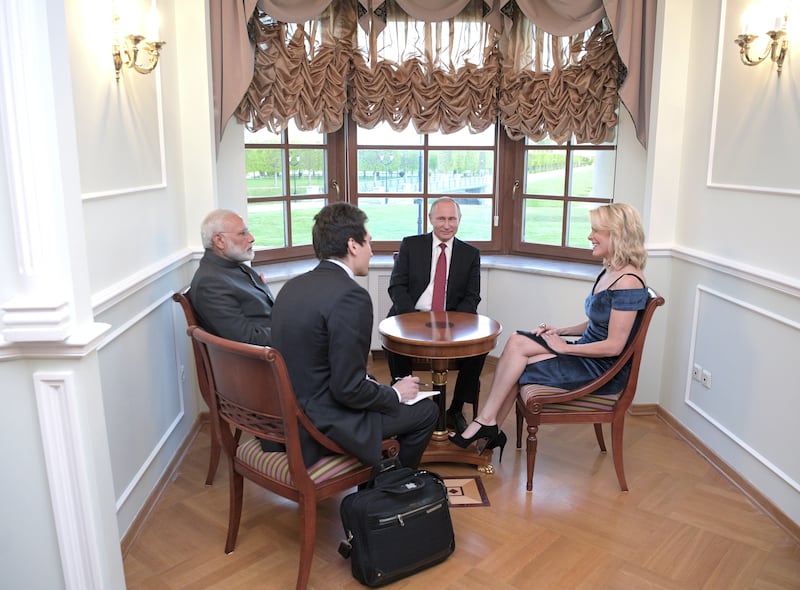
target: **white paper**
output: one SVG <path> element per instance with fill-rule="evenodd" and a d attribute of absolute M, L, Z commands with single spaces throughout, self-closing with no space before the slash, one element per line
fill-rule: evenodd
<path fill-rule="evenodd" d="M 422 400 L 439 394 L 439 391 L 419 391 L 417 395 L 413 398 L 409 400 L 404 402 L 407 405 L 412 405 Z"/>

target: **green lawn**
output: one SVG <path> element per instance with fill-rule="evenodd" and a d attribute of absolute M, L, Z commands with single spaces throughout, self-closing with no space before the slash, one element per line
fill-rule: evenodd
<path fill-rule="evenodd" d="M 392 241 L 427 230 L 424 223 L 420 224 L 418 205 L 410 199 L 389 200 L 379 197 L 362 199 L 360 206 L 368 216 L 368 228 L 374 240 Z M 562 209 L 560 202 L 531 198 L 526 200 L 524 241 L 556 245 L 561 245 Z M 276 248 L 286 246 L 286 226 L 282 204 L 278 202 L 273 204 L 251 204 L 248 216 L 248 224 L 259 247 Z M 462 219 L 458 234 L 461 239 L 468 241 L 487 241 L 491 239 L 492 205 L 491 200 L 483 198 L 462 205 Z M 324 202 L 321 195 L 303 207 L 292 205 L 292 246 L 311 244 L 312 219 Z M 590 228 L 587 210 L 597 205 L 589 203 L 583 205 L 572 205 L 568 245 L 583 248 L 588 247 L 587 238 Z M 538 194 L 561 194 L 564 178 L 558 175 L 541 175 L 540 178 L 529 178 L 527 186 Z M 273 177 L 247 179 L 248 196 L 279 196 L 282 191 Z M 323 178 L 303 176 L 293 180 L 293 192 L 304 195 L 322 192 Z M 573 172 L 573 193 L 578 196 L 588 195 L 592 187 L 591 168 Z"/>

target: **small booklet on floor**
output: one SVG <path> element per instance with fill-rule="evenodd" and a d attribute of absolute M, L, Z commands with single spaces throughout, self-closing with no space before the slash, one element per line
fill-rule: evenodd
<path fill-rule="evenodd" d="M 407 405 L 411 405 L 415 404 L 421 400 L 434 396 L 439 394 L 439 391 L 419 391 L 417 395 L 413 398 L 407 401 L 403 402 Z"/>

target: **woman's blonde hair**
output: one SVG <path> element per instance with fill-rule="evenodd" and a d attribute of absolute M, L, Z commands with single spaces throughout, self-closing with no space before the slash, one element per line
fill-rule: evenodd
<path fill-rule="evenodd" d="M 644 245 L 644 233 L 642 221 L 638 212 L 633 206 L 623 203 L 612 203 L 607 205 L 603 205 L 589 212 L 592 229 L 609 231 L 610 235 L 609 255 L 604 261 L 609 268 L 620 269 L 627 265 L 631 265 L 639 269 L 643 269 L 646 263 L 647 255 Z"/>

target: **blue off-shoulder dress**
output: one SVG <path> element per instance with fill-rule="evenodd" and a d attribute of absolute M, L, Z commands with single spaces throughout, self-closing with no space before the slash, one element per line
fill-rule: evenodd
<path fill-rule="evenodd" d="M 594 358 L 561 354 L 554 357 L 527 365 L 519 380 L 520 385 L 535 384 L 571 390 L 582 386 L 603 374 L 614 362 L 617 357 L 608 357 Z M 649 295 L 645 285 L 640 289 L 628 289 L 610 290 L 615 282 L 606 289 L 594 294 L 596 285 L 605 272 L 605 268 L 598 276 L 592 289 L 585 301 L 585 311 L 588 321 L 585 331 L 575 344 L 588 343 L 605 340 L 608 335 L 608 328 L 612 309 L 627 311 L 638 311 L 645 308 Z M 630 368 L 626 367 L 596 393 L 601 394 L 618 393 L 624 387 Z M 631 333 L 633 334 L 639 320 L 638 316 Z"/>

